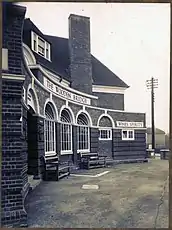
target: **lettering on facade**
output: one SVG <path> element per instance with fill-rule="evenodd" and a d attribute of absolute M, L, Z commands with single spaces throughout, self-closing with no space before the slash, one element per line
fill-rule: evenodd
<path fill-rule="evenodd" d="M 116 121 L 116 125 L 117 127 L 130 128 L 140 128 L 144 127 L 143 122 L 132 122 L 120 121 Z"/>
<path fill-rule="evenodd" d="M 90 105 L 90 99 L 76 94 L 70 92 L 56 85 L 50 81 L 46 78 L 44 78 L 44 85 L 49 89 L 55 93 L 65 98 L 66 99 L 72 100 L 77 102 L 80 103 Z"/>

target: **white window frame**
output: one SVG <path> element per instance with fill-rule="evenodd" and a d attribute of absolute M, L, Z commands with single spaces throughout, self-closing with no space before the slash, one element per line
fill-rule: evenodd
<path fill-rule="evenodd" d="M 43 57 L 48 60 L 51 61 L 51 51 L 50 53 L 51 48 L 50 44 L 41 37 L 36 34 L 35 32 L 31 31 L 31 46 L 32 50 L 42 57 Z M 44 54 L 40 54 L 38 50 L 39 40 L 39 39 L 43 41 L 44 43 Z M 36 49 L 34 49 L 34 36 L 36 39 Z M 48 48 L 48 58 L 46 55 L 46 51 Z"/>
<path fill-rule="evenodd" d="M 60 118 L 60 124 L 61 122 L 60 128 L 61 144 L 61 155 L 69 154 L 73 154 L 72 148 L 73 150 L 73 145 L 72 141 L 73 141 L 72 137 L 73 133 L 72 134 L 73 129 L 72 131 L 71 117 L 70 113 L 67 111 L 66 111 L 67 113 L 65 116 L 65 112 L 63 115 L 63 110 L 62 110 Z M 70 137 L 70 141 L 71 145 L 70 146 L 71 148 L 67 150 L 62 150 L 62 124 L 65 124 L 69 126 L 70 128 L 70 135 L 71 133 Z M 63 109 L 65 110 L 67 109 Z"/>
<path fill-rule="evenodd" d="M 29 90 L 27 93 L 27 95 L 26 102 L 28 106 L 31 106 L 34 111 L 36 111 L 35 104 L 32 92 Z"/>
<path fill-rule="evenodd" d="M 46 125 L 46 121 L 47 123 L 48 121 L 53 123 L 54 129 L 54 141 L 53 139 L 54 143 L 53 149 L 55 150 L 52 151 L 46 151 L 46 142 L 47 144 L 46 137 L 46 130 L 44 130 L 44 132 L 45 136 L 44 134 L 45 140 L 45 156 L 49 156 L 56 155 L 56 142 L 55 127 L 55 121 L 50 119 L 45 119 L 44 123 L 44 127 Z"/>
<path fill-rule="evenodd" d="M 29 102 L 30 101 L 31 103 L 32 99 L 32 95 L 30 91 L 29 90 L 27 97 L 27 101 Z"/>
<path fill-rule="evenodd" d="M 52 115 L 51 113 L 47 116 L 48 113 L 46 113 L 46 106 L 45 109 L 45 113 L 44 128 L 44 140 L 45 152 L 45 156 L 49 156 L 56 155 L 56 129 L 55 124 L 54 113 L 52 108 L 51 105 L 49 105 L 52 111 Z M 46 136 L 47 138 L 46 121 L 47 123 L 47 127 L 49 124 L 48 122 L 52 122 L 50 124 L 52 123 L 51 128 L 48 128 L 48 132 L 51 131 L 49 132 L 53 133 L 53 140 L 52 137 L 52 136 L 49 133 L 48 137 L 50 137 L 51 136 L 51 140 L 52 139 L 54 144 L 53 146 L 53 150 L 47 151 L 47 140 Z M 54 126 L 53 129 L 54 127 L 54 132 L 52 132 L 52 124 Z"/>
<path fill-rule="evenodd" d="M 99 128 L 99 140 L 112 140 L 112 128 Z M 101 131 L 107 131 L 109 133 L 108 138 L 101 138 Z"/>
<path fill-rule="evenodd" d="M 69 125 L 70 129 L 70 133 L 71 133 L 70 137 L 71 145 L 71 149 L 66 150 L 62 150 L 62 125 L 60 128 L 61 142 L 61 155 L 69 154 L 73 154 L 72 147 L 72 127 L 71 123 L 64 122 L 60 122 L 60 126 L 61 125 L 65 124 L 63 125 Z"/>
<path fill-rule="evenodd" d="M 88 134 L 88 149 L 79 149 L 78 136 L 79 134 L 78 129 L 77 132 L 77 153 L 86 153 L 90 152 L 90 127 L 89 126 L 81 125 L 77 125 L 77 129 L 80 127 L 84 127 L 87 128 Z"/>
<path fill-rule="evenodd" d="M 135 131 L 132 129 L 123 129 L 121 130 L 122 140 L 135 140 Z M 129 132 L 132 132 L 133 133 L 133 137 L 131 139 L 129 136 Z M 123 137 L 123 133 L 124 131 L 127 132 L 127 137 Z"/>

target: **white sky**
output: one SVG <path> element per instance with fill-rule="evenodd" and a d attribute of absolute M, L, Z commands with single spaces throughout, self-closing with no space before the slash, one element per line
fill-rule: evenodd
<path fill-rule="evenodd" d="M 91 31 L 91 52 L 102 62 L 130 86 L 126 91 L 125 96 L 125 110 L 132 112 L 146 112 L 147 123 L 148 127 L 151 123 L 151 114 L 150 93 L 146 88 L 145 82 L 153 76 L 159 80 L 159 87 L 156 91 L 155 96 L 155 123 L 156 127 L 162 129 L 167 132 L 169 129 L 169 90 L 170 68 L 170 4 L 146 3 L 70 3 L 18 3 L 27 7 L 26 17 L 29 17 L 43 33 L 56 36 L 68 37 L 68 17 L 71 13 L 90 17 Z"/>

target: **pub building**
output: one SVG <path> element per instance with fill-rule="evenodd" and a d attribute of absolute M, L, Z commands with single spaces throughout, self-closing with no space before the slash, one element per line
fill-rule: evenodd
<path fill-rule="evenodd" d="M 68 161 L 75 171 L 78 166 L 78 155 L 98 152 L 99 155 L 106 155 L 109 162 L 118 161 L 143 161 L 146 157 L 146 126 L 144 113 L 125 112 L 124 107 L 124 94 L 129 86 L 95 57 L 90 53 L 90 18 L 72 14 L 68 17 L 69 39 L 43 34 L 30 18 L 25 18 L 26 8 L 22 6 L 6 2 L 3 6 L 3 33 L 2 56 L 2 184 L 1 202 L 2 206 L 1 219 L 3 226 L 27 226 L 27 214 L 24 207 L 24 201 L 29 190 L 28 176 L 32 175 L 35 180 L 42 178 L 41 164 L 40 157 L 58 155 L 59 162 Z"/>

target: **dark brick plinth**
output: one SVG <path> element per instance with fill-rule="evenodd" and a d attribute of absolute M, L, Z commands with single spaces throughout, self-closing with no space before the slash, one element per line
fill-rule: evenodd
<path fill-rule="evenodd" d="M 27 224 L 27 216 L 24 207 L 24 200 L 27 194 L 29 187 L 27 179 L 27 158 L 26 143 L 23 134 L 23 123 L 21 118 L 23 114 L 23 107 L 21 103 L 21 96 L 23 81 L 13 80 L 9 80 L 3 79 L 2 84 L 2 142 L 2 181 L 1 188 L 2 194 L 1 198 L 2 210 L 2 226 L 19 226 Z M 20 91 L 20 97 L 18 96 Z M 6 93 L 8 90 L 8 94 Z"/>

